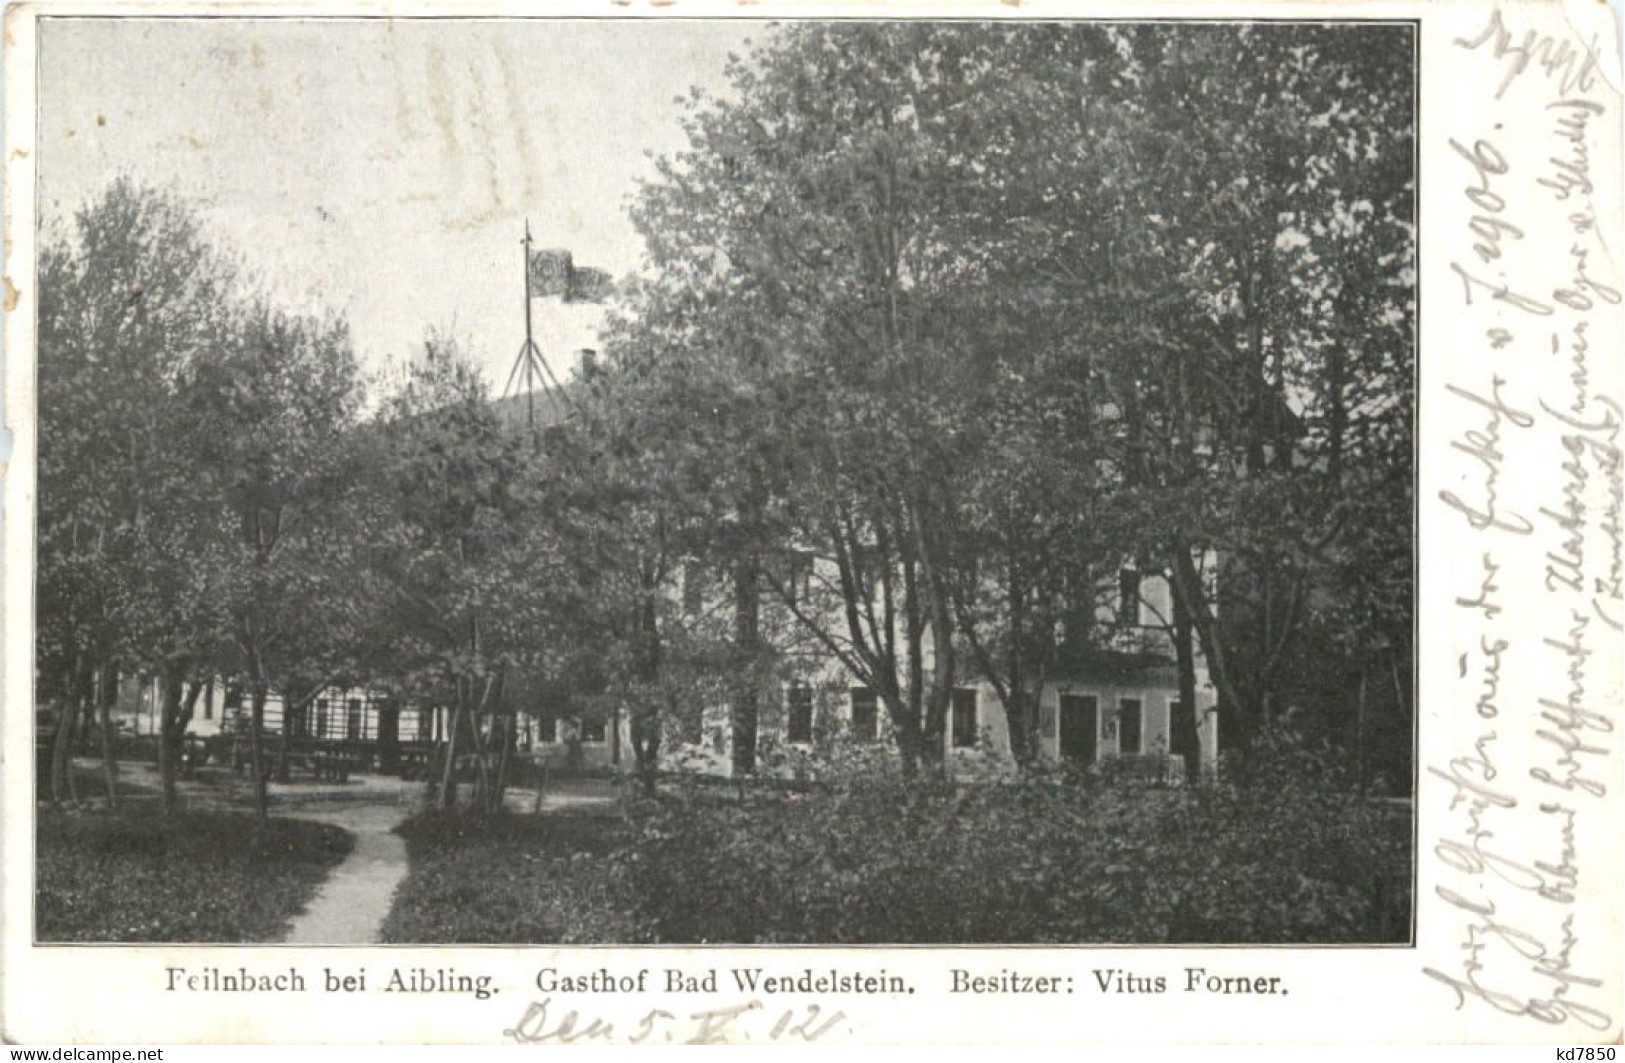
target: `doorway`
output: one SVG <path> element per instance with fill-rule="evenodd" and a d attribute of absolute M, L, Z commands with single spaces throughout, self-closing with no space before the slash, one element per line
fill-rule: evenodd
<path fill-rule="evenodd" d="M 1098 712 L 1098 701 L 1096 697 L 1087 695 L 1062 695 L 1060 699 L 1059 734 L 1059 748 L 1062 758 L 1084 764 L 1094 763 L 1097 758 Z"/>

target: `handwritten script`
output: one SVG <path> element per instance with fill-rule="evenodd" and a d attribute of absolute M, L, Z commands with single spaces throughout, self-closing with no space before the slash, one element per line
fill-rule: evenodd
<path fill-rule="evenodd" d="M 769 1008 L 757 999 L 680 1014 L 660 1008 L 648 1009 L 624 1022 L 557 1004 L 551 996 L 528 1003 L 517 1023 L 503 1031 L 504 1038 L 520 1044 L 544 1045 L 629 1043 L 634 1044 L 719 1044 L 748 1042 L 790 1044 L 811 1044 L 833 1031 L 851 1027 L 844 1012 L 813 1003 L 790 1008 Z"/>
<path fill-rule="evenodd" d="M 1620 283 L 1609 226 L 1618 213 L 1616 155 L 1619 99 L 1598 66 L 1597 41 L 1579 38 L 1554 4 L 1492 10 L 1450 50 L 1462 84 L 1489 85 L 1485 100 L 1456 112 L 1444 155 L 1452 196 L 1437 205 L 1447 223 L 1449 314 L 1462 324 L 1433 408 L 1448 442 L 1436 504 L 1452 549 L 1424 554 L 1424 561 L 1451 566 L 1450 689 L 1441 713 L 1448 743 L 1431 745 L 1424 761 L 1424 822 L 1440 825 L 1423 842 L 1425 976 L 1456 1009 L 1474 1008 L 1577 1033 L 1615 1030 L 1620 970 L 1608 912 L 1617 899 L 1620 672 L 1622 655 L 1621 500 Z"/>

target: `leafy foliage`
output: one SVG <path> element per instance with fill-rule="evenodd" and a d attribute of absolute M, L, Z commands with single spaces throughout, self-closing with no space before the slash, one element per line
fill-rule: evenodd
<path fill-rule="evenodd" d="M 641 924 L 662 943 L 1275 943 L 1397 941 L 1408 936 L 1408 817 L 1327 786 L 1329 758 L 1284 740 L 1260 756 L 1266 767 L 1244 788 L 1160 789 L 1099 776 L 1077 780 L 1031 772 L 1018 781 L 936 789 L 873 773 L 830 791 L 755 796 L 742 804 L 698 793 L 635 814 L 636 835 L 617 857 L 615 875 Z"/>
<path fill-rule="evenodd" d="M 345 857 L 354 844 L 353 836 L 337 827 L 290 819 L 257 822 L 250 814 L 223 812 L 193 812 L 162 819 L 143 811 L 115 814 L 40 810 L 37 821 L 36 932 L 40 941 L 107 942 L 269 942 L 281 939 L 289 920 L 307 905 L 329 869 Z"/>
<path fill-rule="evenodd" d="M 407 842 L 411 871 L 398 889 L 380 938 L 385 943 L 483 944 L 492 943 L 578 944 L 637 940 L 630 918 L 619 910 L 604 869 L 606 858 L 622 836 L 614 817 L 562 813 L 545 817 L 476 817 L 457 813 L 429 812 L 416 817 L 398 829 Z"/>
<path fill-rule="evenodd" d="M 607 383 L 654 472 L 677 487 L 692 538 L 732 561 L 786 549 L 812 551 L 831 567 L 807 601 L 767 578 L 803 638 L 881 696 L 906 762 L 935 755 L 956 671 L 976 670 L 1005 702 L 1017 759 L 1032 759 L 1024 721 L 1062 639 L 1092 639 L 1090 589 L 1121 566 L 1170 574 L 1180 598 L 1184 643 L 1198 638 L 1231 734 L 1245 737 L 1292 701 L 1336 715 L 1336 698 L 1297 675 L 1305 647 L 1343 654 L 1360 674 L 1403 656 L 1410 590 L 1407 527 L 1414 349 L 1411 100 L 1403 28 L 901 23 L 789 25 L 731 66 L 728 97 L 690 101 L 687 149 L 664 160 L 632 210 L 656 268 L 613 333 Z"/>
<path fill-rule="evenodd" d="M 843 783 L 806 789 L 752 790 L 742 802 L 724 787 L 691 786 L 628 807 L 624 818 L 574 815 L 484 818 L 426 813 L 404 827 L 413 866 L 386 927 L 392 942 L 717 944 L 724 943 L 1295 943 L 1397 942 L 1407 939 L 1410 883 L 1408 815 L 1341 789 L 1342 773 L 1326 751 L 1271 733 L 1257 773 L 1244 787 L 1167 789 L 1105 774 L 1074 776 L 1040 773 L 957 788 L 910 780 L 871 762 Z"/>

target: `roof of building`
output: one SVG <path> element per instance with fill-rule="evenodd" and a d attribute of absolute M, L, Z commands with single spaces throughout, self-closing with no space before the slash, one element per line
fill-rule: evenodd
<path fill-rule="evenodd" d="M 551 388 L 541 391 L 519 393 L 492 400 L 491 408 L 504 425 L 511 427 L 521 427 L 531 424 L 543 428 L 562 423 L 569 415 L 570 394 L 574 385 L 567 384 L 562 388 Z"/>

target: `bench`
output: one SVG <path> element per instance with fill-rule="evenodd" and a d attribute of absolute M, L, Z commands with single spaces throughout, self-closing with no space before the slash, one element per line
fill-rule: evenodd
<path fill-rule="evenodd" d="M 191 778 L 197 768 L 207 763 L 210 758 L 210 751 L 207 742 L 200 738 L 187 736 L 180 759 L 181 772 L 184 777 Z"/>
<path fill-rule="evenodd" d="M 432 753 L 426 750 L 401 749 L 398 755 L 398 768 L 401 779 L 410 781 L 425 778 L 430 774 Z"/>
<path fill-rule="evenodd" d="M 283 776 L 284 781 L 296 773 L 306 773 L 316 780 L 346 783 L 351 773 L 361 771 L 365 764 L 360 759 L 340 754 L 319 751 L 299 752 L 290 750 L 283 759 L 268 750 L 262 763 L 262 771 L 268 780 L 277 777 L 279 765 L 285 769 Z M 240 775 L 246 773 L 250 757 L 238 750 L 233 757 L 234 771 Z"/>
<path fill-rule="evenodd" d="M 360 763 L 352 758 L 331 754 L 315 754 L 309 757 L 310 767 L 315 779 L 346 783 L 351 772 L 360 770 Z"/>

